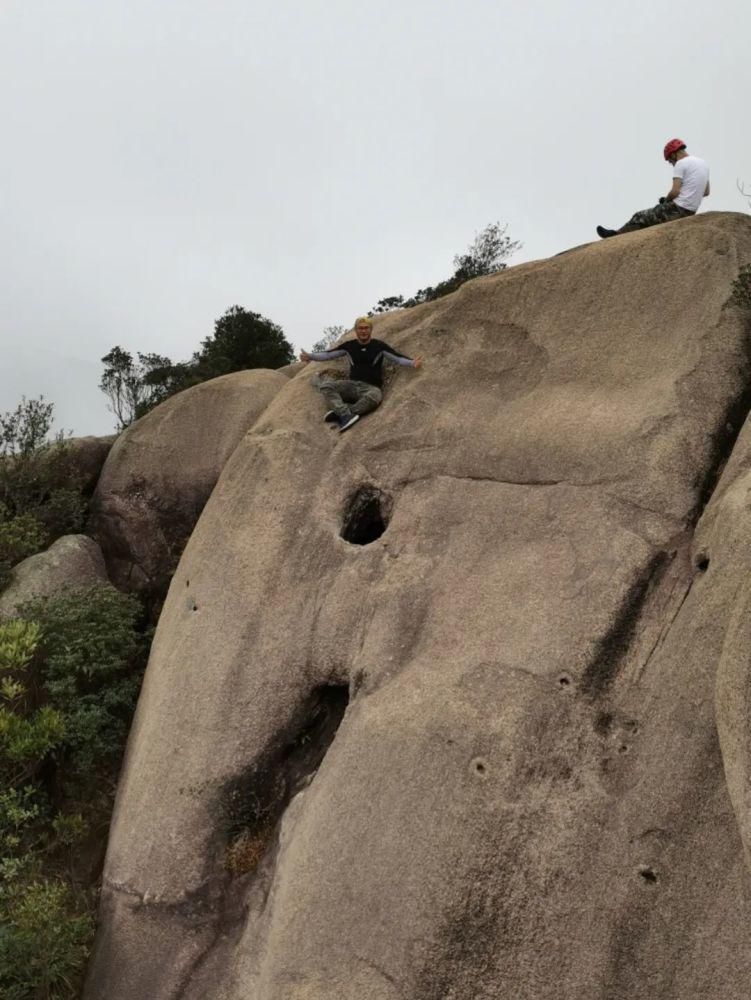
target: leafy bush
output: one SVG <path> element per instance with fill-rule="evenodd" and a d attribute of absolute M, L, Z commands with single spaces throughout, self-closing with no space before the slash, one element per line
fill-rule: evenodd
<path fill-rule="evenodd" d="M 53 405 L 40 398 L 36 400 L 23 399 L 16 409 L 0 416 L 0 590 L 8 581 L 10 567 L 30 555 L 42 550 L 61 535 L 81 530 L 85 511 L 85 502 L 81 494 L 80 481 L 71 461 L 69 443 L 61 436 L 51 442 L 48 438 L 52 424 Z"/>
<path fill-rule="evenodd" d="M 39 551 L 44 545 L 46 534 L 45 528 L 32 514 L 26 513 L 15 516 L 9 516 L 6 507 L 0 503 L 0 590 L 10 577 L 10 568 L 18 562 Z"/>
<path fill-rule="evenodd" d="M 92 826 L 100 827 L 108 815 L 112 799 L 99 794 L 101 787 L 112 788 L 139 685 L 149 638 L 136 632 L 141 606 L 110 586 L 29 602 L 20 612 L 20 618 L 0 624 L 0 914 L 0 996 L 5 1000 L 72 1000 L 77 996 L 93 933 L 93 893 L 79 885 L 74 872 L 75 850 Z"/>
<path fill-rule="evenodd" d="M 0 910 L 4 918 L 4 925 L 0 930 L 0 984 L 4 1000 L 66 1000 L 77 995 L 75 980 L 84 968 L 93 931 L 93 919 L 89 913 L 77 914 L 71 890 L 59 880 L 41 878 L 28 882 L 13 880 L 0 889 Z"/>
<path fill-rule="evenodd" d="M 142 610 L 136 598 L 123 595 L 109 585 L 96 585 L 86 590 L 67 593 L 52 599 L 35 599 L 19 610 L 23 618 L 37 623 L 40 631 L 37 654 L 39 678 L 52 704 L 61 711 L 65 720 L 64 746 L 72 773 L 82 779 L 122 750 L 139 690 L 147 640 L 135 630 Z"/>
<path fill-rule="evenodd" d="M 32 778 L 47 754 L 63 740 L 64 724 L 62 714 L 50 705 L 34 706 L 33 696 L 24 676 L 38 644 L 40 631 L 36 623 L 13 620 L 0 628 L 0 776 L 3 787 L 13 789 Z"/>
<path fill-rule="evenodd" d="M 92 924 L 90 913 L 74 914 L 71 892 L 62 881 L 40 874 L 42 851 L 47 838 L 44 826 L 45 796 L 32 782 L 48 754 L 63 741 L 65 729 L 62 713 L 50 705 L 36 705 L 37 695 L 27 677 L 42 632 L 34 622 L 14 620 L 0 626 L 0 777 L 4 791 L 0 795 L 0 995 L 6 1000 L 35 1000 L 40 997 L 71 998 L 72 976 L 82 969 L 88 950 Z"/>

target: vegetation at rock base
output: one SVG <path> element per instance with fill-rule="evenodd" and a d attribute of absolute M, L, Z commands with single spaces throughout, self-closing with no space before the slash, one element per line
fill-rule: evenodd
<path fill-rule="evenodd" d="M 478 234 L 464 253 L 455 256 L 453 260 L 454 272 L 449 278 L 435 285 L 420 289 L 410 297 L 406 298 L 402 295 L 392 295 L 381 299 L 371 311 L 370 315 L 411 307 L 425 302 L 429 302 L 456 291 L 465 282 L 474 278 L 495 273 L 506 268 L 506 260 L 522 245 L 517 241 L 512 241 L 506 234 L 507 227 L 497 222 L 488 225 Z"/>
<path fill-rule="evenodd" d="M 109 400 L 109 407 L 116 417 L 118 429 L 122 429 L 177 392 L 219 376 L 237 371 L 258 368 L 276 369 L 292 362 L 294 358 L 293 346 L 288 343 L 280 326 L 259 314 L 234 304 L 215 323 L 213 335 L 204 339 L 189 361 L 173 363 L 167 356 L 138 353 L 135 361 L 132 354 L 116 346 L 101 359 L 105 367 L 99 386 Z"/>
<path fill-rule="evenodd" d="M 731 288 L 731 302 L 736 305 L 746 309 L 751 309 L 751 262 L 740 268 L 738 276 L 733 282 Z"/>
<path fill-rule="evenodd" d="M 94 896 L 92 868 L 97 866 L 112 803 L 117 772 L 151 637 L 138 632 L 141 610 L 138 602 L 103 584 L 88 590 L 28 603 L 13 620 L 0 623 L 0 901 L 0 995 L 6 1000 L 70 1000 L 77 996 L 93 933 Z"/>
<path fill-rule="evenodd" d="M 15 410 L 0 415 L 0 590 L 8 583 L 11 567 L 23 559 L 45 548 L 62 535 L 78 531 L 82 528 L 86 506 L 81 490 L 80 478 L 72 462 L 69 442 L 62 433 L 53 439 L 49 438 L 53 420 L 53 404 L 40 399 L 22 399 Z"/>

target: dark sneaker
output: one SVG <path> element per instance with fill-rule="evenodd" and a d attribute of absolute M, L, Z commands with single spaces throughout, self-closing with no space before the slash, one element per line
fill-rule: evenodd
<path fill-rule="evenodd" d="M 348 417 L 344 418 L 340 418 L 340 433 L 346 430 L 359 420 L 359 414 L 353 414 Z"/>
<path fill-rule="evenodd" d="M 329 410 L 324 416 L 324 421 L 328 423 L 339 423 L 339 418 L 334 410 Z"/>
<path fill-rule="evenodd" d="M 617 231 L 615 230 L 608 229 L 599 225 L 596 228 L 597 234 L 602 238 L 608 238 L 617 235 Z"/>

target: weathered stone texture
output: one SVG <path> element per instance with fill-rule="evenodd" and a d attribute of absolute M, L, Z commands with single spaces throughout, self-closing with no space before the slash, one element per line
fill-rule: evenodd
<path fill-rule="evenodd" d="M 0 618 L 12 616 L 17 607 L 36 597 L 53 597 L 67 590 L 80 590 L 108 580 L 101 551 L 96 542 L 84 535 L 68 535 L 58 539 L 45 551 L 27 558 L 13 568 L 10 582 L 0 595 Z"/>

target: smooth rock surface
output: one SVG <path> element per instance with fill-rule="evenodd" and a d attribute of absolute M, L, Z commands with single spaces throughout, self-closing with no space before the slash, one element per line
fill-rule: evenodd
<path fill-rule="evenodd" d="M 193 527 L 223 468 L 236 446 L 288 379 L 280 373 L 263 369 L 240 371 L 211 380 L 171 397 L 121 433 L 112 448 L 94 493 L 89 531 L 100 541 L 112 582 L 120 588 L 162 596 Z"/>
<path fill-rule="evenodd" d="M 751 843 L 748 803 L 748 556 L 748 463 L 730 461 L 716 491 L 717 477 L 749 408 L 748 317 L 727 304 L 731 282 L 751 254 L 751 218 L 709 213 L 595 245 L 470 283 L 448 298 L 378 320 L 375 335 L 426 361 L 423 371 L 399 370 L 381 408 L 342 436 L 322 423 L 323 402 L 310 386 L 317 366 L 288 383 L 231 456 L 182 557 L 160 620 L 123 771 L 111 834 L 88 1000 L 712 1000 L 746 1000 L 751 973 L 751 886 L 742 842 Z M 232 873 L 227 856 L 240 835 L 266 847 L 258 868 Z"/>
<path fill-rule="evenodd" d="M 103 556 L 96 542 L 84 535 L 62 536 L 45 551 L 27 558 L 13 568 L 11 580 L 7 587 L 0 595 L 0 618 L 12 617 L 17 607 L 35 597 L 53 597 L 66 590 L 87 588 L 98 583 L 107 583 L 107 578 Z"/>
<path fill-rule="evenodd" d="M 297 361 L 290 364 L 274 370 L 289 378 L 293 378 L 298 374 L 306 367 L 305 363 Z"/>

